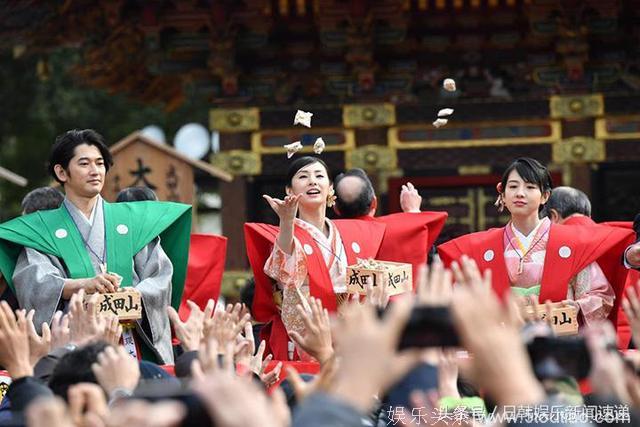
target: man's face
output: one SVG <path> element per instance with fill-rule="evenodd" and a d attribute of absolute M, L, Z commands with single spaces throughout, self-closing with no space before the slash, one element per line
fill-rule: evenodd
<path fill-rule="evenodd" d="M 96 146 L 85 144 L 81 144 L 75 148 L 73 157 L 70 161 L 67 170 L 63 169 L 61 165 L 55 165 L 55 171 L 58 177 L 63 183 L 66 193 L 77 195 L 83 197 L 93 197 L 100 193 L 104 185 L 106 170 L 103 158 L 99 150 Z"/>

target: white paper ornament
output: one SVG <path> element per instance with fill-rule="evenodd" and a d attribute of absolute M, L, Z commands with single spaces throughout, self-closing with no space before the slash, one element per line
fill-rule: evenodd
<path fill-rule="evenodd" d="M 321 137 L 317 138 L 314 144 L 313 149 L 314 153 L 319 154 L 321 154 L 325 148 L 325 143 Z"/>
<path fill-rule="evenodd" d="M 449 116 L 454 113 L 454 109 L 449 108 L 446 108 L 439 110 L 437 115 L 439 118 Z"/>
<path fill-rule="evenodd" d="M 439 118 L 433 122 L 432 125 L 437 128 L 439 128 L 446 125 L 448 122 L 448 120 L 446 119 Z"/>
<path fill-rule="evenodd" d="M 456 85 L 455 80 L 451 79 L 452 78 L 448 78 L 444 80 L 443 85 L 444 89 L 450 92 L 452 92 L 456 90 Z"/>
<path fill-rule="evenodd" d="M 305 112 L 301 110 L 297 110 L 294 120 L 294 125 L 295 125 L 299 124 L 309 128 L 311 127 L 311 118 L 314 114 L 310 112 Z"/>
<path fill-rule="evenodd" d="M 288 144 L 284 145 L 284 147 L 287 151 L 287 158 L 291 158 L 296 152 L 300 151 L 303 147 L 300 141 L 295 141 L 295 142 Z"/>

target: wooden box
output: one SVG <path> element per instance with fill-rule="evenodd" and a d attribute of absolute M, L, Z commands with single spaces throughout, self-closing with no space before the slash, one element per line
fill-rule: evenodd
<path fill-rule="evenodd" d="M 141 294 L 133 288 L 129 287 L 124 287 L 119 292 L 98 294 L 95 309 L 97 315 L 115 315 L 122 321 L 136 320 L 142 318 L 142 311 Z M 92 297 L 94 295 L 89 295 L 85 300 Z"/>
<path fill-rule="evenodd" d="M 551 310 L 550 314 L 552 319 L 551 325 L 555 333 L 559 336 L 574 335 L 578 333 L 578 329 L 577 310 L 573 306 L 565 305 L 561 302 L 551 304 Z M 544 304 L 537 304 L 534 306 L 527 306 L 527 313 L 533 315 L 535 309 L 539 313 L 539 317 L 546 322 L 547 314 L 546 308 Z"/>
<path fill-rule="evenodd" d="M 390 296 L 412 291 L 412 268 L 411 264 L 385 261 L 369 260 L 359 260 L 358 264 L 347 267 L 346 278 L 348 293 L 355 294 L 366 294 L 367 290 L 367 284 L 373 287 L 380 286 L 385 286 Z"/>

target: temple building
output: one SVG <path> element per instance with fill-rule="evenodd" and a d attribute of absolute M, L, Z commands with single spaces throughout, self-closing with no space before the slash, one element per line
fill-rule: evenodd
<path fill-rule="evenodd" d="M 160 103 L 169 111 L 184 103 L 187 84 L 209 97 L 209 129 L 220 133 L 220 151 L 202 159 L 234 177 L 219 183 L 223 234 L 229 238 L 227 260 L 228 280 L 235 280 L 248 270 L 241 227 L 246 221 L 276 222 L 276 216 L 260 195 L 282 194 L 287 164 L 285 144 L 301 140 L 304 153 L 312 153 L 313 142 L 321 136 L 327 145 L 322 156 L 334 173 L 358 166 L 369 172 L 378 194 L 380 213 L 398 212 L 400 186 L 410 180 L 423 195 L 423 210 L 447 210 L 450 216 L 440 241 L 504 223 L 493 205 L 500 172 L 514 157 L 531 156 L 551 166 L 555 185 L 570 185 L 585 191 L 593 200 L 595 220 L 630 220 L 640 209 L 640 0 L 286 0 L 115 0 L 107 1 L 70 0 L 8 3 L 0 12 L 4 24 L 0 37 L 41 53 L 61 45 L 78 47 L 84 59 L 72 72 L 85 83 L 149 103 Z M 313 113 L 311 129 L 292 125 L 297 109 Z M 441 108 L 454 109 L 445 126 L 437 128 L 431 125 Z M 453 93 L 442 88 L 445 77 L 455 79 L 457 87 Z"/>

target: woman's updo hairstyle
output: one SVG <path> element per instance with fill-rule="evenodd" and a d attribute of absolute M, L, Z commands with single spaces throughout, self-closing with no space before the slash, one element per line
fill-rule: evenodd
<path fill-rule="evenodd" d="M 324 167 L 327 172 L 327 176 L 331 182 L 330 172 L 328 167 L 324 161 L 317 157 L 311 156 L 303 156 L 293 161 L 290 165 L 287 172 L 286 183 L 286 187 L 291 187 L 293 177 L 294 177 L 299 170 L 311 164 L 316 163 L 320 163 Z"/>

